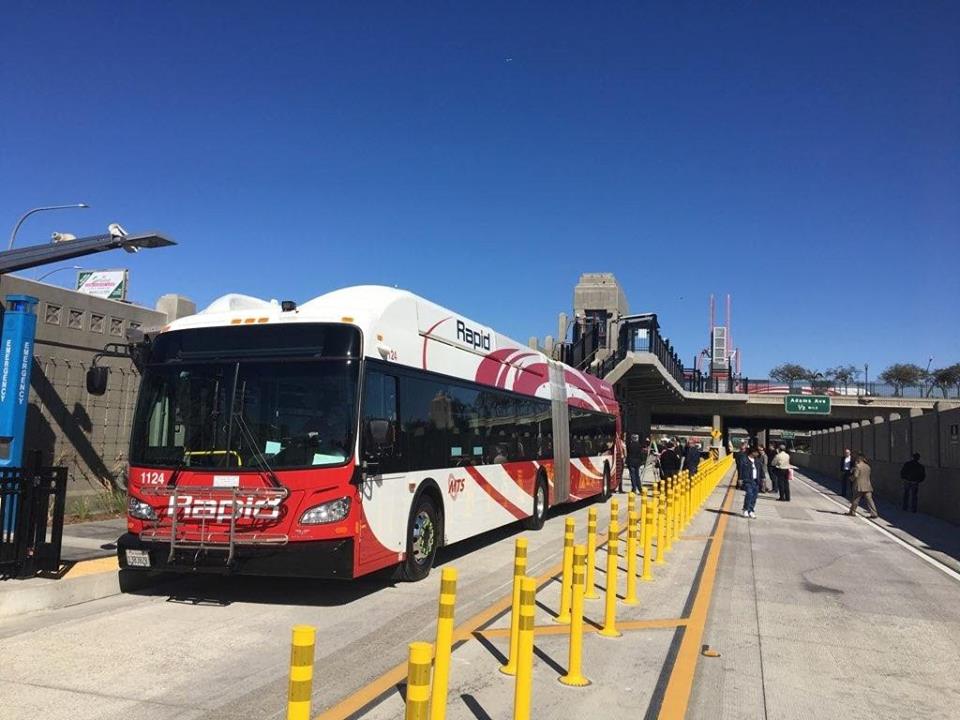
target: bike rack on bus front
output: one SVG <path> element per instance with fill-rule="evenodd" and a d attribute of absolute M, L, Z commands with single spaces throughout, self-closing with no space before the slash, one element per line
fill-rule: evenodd
<path fill-rule="evenodd" d="M 169 525 L 162 524 L 163 509 L 159 510 L 154 526 L 140 532 L 140 540 L 159 542 L 170 542 L 170 547 L 167 562 L 171 564 L 175 562 L 176 549 L 197 549 L 194 563 L 201 553 L 208 550 L 227 553 L 226 566 L 230 566 L 233 561 L 236 545 L 262 546 L 285 545 L 288 541 L 288 535 L 284 533 L 252 532 L 237 534 L 236 529 L 237 520 L 244 515 L 236 513 L 237 507 L 248 508 L 248 501 L 283 500 L 290 494 L 287 488 L 216 488 L 208 486 L 176 486 L 169 486 L 142 488 L 141 493 L 146 497 L 166 497 L 171 499 L 166 508 Z M 212 516 L 206 511 L 198 517 L 201 523 L 198 539 L 188 539 L 185 531 L 183 539 L 178 539 L 179 512 L 182 508 L 178 502 L 178 498 L 186 495 L 205 501 L 213 501 Z M 206 520 L 217 519 L 224 507 L 230 508 L 229 515 L 222 518 L 229 519 L 229 530 L 225 533 L 221 531 L 206 531 Z M 217 540 L 222 535 L 226 535 L 226 540 Z"/>

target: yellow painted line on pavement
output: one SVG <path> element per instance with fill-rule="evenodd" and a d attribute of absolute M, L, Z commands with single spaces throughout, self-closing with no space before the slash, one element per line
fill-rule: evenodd
<path fill-rule="evenodd" d="M 733 503 L 734 489 L 732 484 L 728 484 L 720 515 L 714 535 L 714 540 L 709 549 L 701 579 L 689 618 L 665 692 L 658 717 L 661 720 L 681 720 L 685 717 L 690 697 L 713 592 L 719 558 L 729 517 L 729 511 Z"/>
<path fill-rule="evenodd" d="M 72 579 L 90 575 L 112 572 L 116 572 L 119 570 L 118 559 L 115 554 L 113 556 L 78 562 L 66 570 L 60 579 Z"/>

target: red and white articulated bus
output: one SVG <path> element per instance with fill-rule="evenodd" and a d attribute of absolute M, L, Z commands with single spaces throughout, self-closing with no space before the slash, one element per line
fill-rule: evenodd
<path fill-rule="evenodd" d="M 127 532 L 118 543 L 120 568 L 352 579 L 393 565 L 403 579 L 416 580 L 428 575 L 438 548 L 519 520 L 538 530 L 548 507 L 608 493 L 621 462 L 619 409 L 610 386 L 409 292 L 377 285 L 336 290 L 300 305 L 227 294 L 198 314 L 172 322 L 135 351 L 143 375 L 131 435 Z"/>

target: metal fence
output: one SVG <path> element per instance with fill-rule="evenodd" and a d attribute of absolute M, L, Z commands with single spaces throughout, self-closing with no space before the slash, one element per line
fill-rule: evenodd
<path fill-rule="evenodd" d="M 28 577 L 42 571 L 55 572 L 59 569 L 65 504 L 67 472 L 65 467 L 42 467 L 33 469 L 15 468 L 0 468 L 0 577 Z"/>

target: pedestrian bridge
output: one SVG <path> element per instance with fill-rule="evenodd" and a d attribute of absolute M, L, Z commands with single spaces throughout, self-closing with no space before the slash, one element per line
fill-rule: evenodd
<path fill-rule="evenodd" d="M 793 414 L 786 412 L 784 399 L 790 388 L 769 381 L 744 378 L 727 378 L 717 381 L 685 367 L 668 340 L 662 338 L 655 314 L 623 319 L 620 323 L 617 347 L 610 352 L 597 347 L 590 334 L 583 334 L 580 342 L 564 347 L 564 361 L 602 377 L 613 385 L 623 408 L 627 429 L 647 434 L 650 424 L 710 425 L 725 432 L 727 428 L 742 428 L 752 432 L 769 429 L 820 430 L 854 423 L 887 421 L 960 407 L 960 399 L 894 396 L 890 388 L 875 384 L 818 388 L 816 393 L 830 395 L 831 407 L 828 415 Z M 811 394 L 811 387 L 796 390 L 800 394 Z"/>

